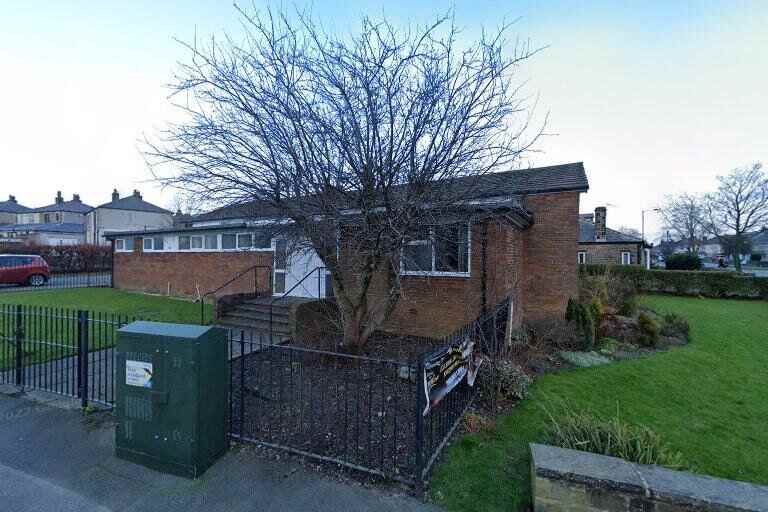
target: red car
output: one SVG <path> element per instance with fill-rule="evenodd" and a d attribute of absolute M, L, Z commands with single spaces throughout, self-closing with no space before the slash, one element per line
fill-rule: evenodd
<path fill-rule="evenodd" d="M 38 287 L 44 285 L 50 278 L 50 270 L 48 264 L 41 256 L 33 255 L 0 255 L 0 284 L 13 284 L 26 285 Z"/>

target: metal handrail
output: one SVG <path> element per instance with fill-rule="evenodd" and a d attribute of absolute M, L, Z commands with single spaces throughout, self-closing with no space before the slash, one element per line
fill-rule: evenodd
<path fill-rule="evenodd" d="M 293 286 L 288 290 L 284 292 L 281 296 L 273 298 L 269 306 L 269 325 L 270 343 L 274 335 L 273 328 L 273 308 L 275 303 L 285 298 L 309 277 L 316 272 L 318 272 L 318 299 L 320 299 L 321 291 L 321 282 L 322 274 L 319 273 L 320 270 L 327 270 L 327 268 L 323 266 L 318 266 L 309 272 Z"/>
<path fill-rule="evenodd" d="M 254 271 L 254 292 L 257 296 L 259 292 L 258 287 L 258 269 L 265 269 L 269 271 L 269 278 L 270 290 L 271 292 L 272 276 L 272 267 L 268 265 L 254 265 L 243 270 L 237 274 L 227 282 L 217 288 L 202 295 L 200 299 L 201 305 L 201 325 L 205 325 L 205 298 L 216 293 L 225 288 L 249 272 Z"/>

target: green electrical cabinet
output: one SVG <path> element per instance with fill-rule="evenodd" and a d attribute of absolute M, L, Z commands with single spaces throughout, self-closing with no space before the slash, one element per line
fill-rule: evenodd
<path fill-rule="evenodd" d="M 117 339 L 116 370 L 116 456 L 162 471 L 192 478 L 199 476 L 226 451 L 228 444 L 227 420 L 228 398 L 228 356 L 226 334 L 222 328 L 138 321 L 119 329 Z"/>

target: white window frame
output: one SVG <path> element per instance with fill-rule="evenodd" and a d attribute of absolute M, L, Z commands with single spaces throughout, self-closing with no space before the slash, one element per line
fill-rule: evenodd
<path fill-rule="evenodd" d="M 125 239 L 115 239 L 115 252 L 131 252 L 125 248 Z M 118 247 L 118 242 L 120 246 L 122 247 Z"/>
<path fill-rule="evenodd" d="M 630 251 L 622 251 L 621 254 L 621 264 L 624 265 L 631 265 L 632 260 Z M 625 255 L 626 257 L 626 263 L 625 260 Z"/>
<path fill-rule="evenodd" d="M 400 263 L 400 275 L 409 276 L 433 276 L 456 277 L 466 278 L 471 277 L 472 245 L 471 227 L 471 222 L 466 222 L 467 234 L 467 272 L 454 272 L 433 270 L 427 271 L 409 271 L 404 269 L 403 252 L 401 248 Z M 435 269 L 436 261 L 436 253 L 434 240 L 435 236 L 434 231 L 434 226 L 429 226 L 429 240 L 420 239 L 407 242 L 405 245 L 429 245 L 431 248 L 432 269 Z"/>
<path fill-rule="evenodd" d="M 143 252 L 166 252 L 165 248 L 166 244 L 165 238 L 161 235 L 155 235 L 157 236 L 145 237 L 142 240 L 142 248 Z M 156 246 L 157 246 L 156 241 L 158 239 L 162 239 L 162 243 L 163 247 L 162 249 L 157 249 Z M 147 241 L 151 241 L 151 247 L 148 247 Z"/>
<path fill-rule="evenodd" d="M 228 233 L 221 233 L 220 236 L 220 251 L 225 252 L 229 252 L 238 251 L 237 247 L 238 233 L 230 232 L 226 232 Z M 224 248 L 223 245 L 223 240 L 225 235 L 233 235 L 235 238 L 235 242 L 234 247 L 230 248 Z"/>
<path fill-rule="evenodd" d="M 586 264 L 587 262 L 587 255 L 586 251 L 578 251 L 577 256 L 577 263 L 580 264 Z"/>

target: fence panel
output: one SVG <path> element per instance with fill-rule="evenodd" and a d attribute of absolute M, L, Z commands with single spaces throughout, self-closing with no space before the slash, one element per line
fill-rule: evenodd
<path fill-rule="evenodd" d="M 415 468 L 415 404 L 412 399 L 415 395 L 415 382 L 400 376 L 416 373 L 406 364 L 397 362 L 267 343 L 267 336 L 230 333 L 231 373 L 231 434 L 236 439 L 255 442 L 411 483 Z"/>
<path fill-rule="evenodd" d="M 110 407 L 114 404 L 114 377 L 115 359 L 114 346 L 119 328 L 134 320 L 121 315 L 56 308 L 1 304 L 0 312 L 0 383 L 17 385 L 24 389 L 40 390 L 81 399 L 84 407 L 93 402 Z"/>

